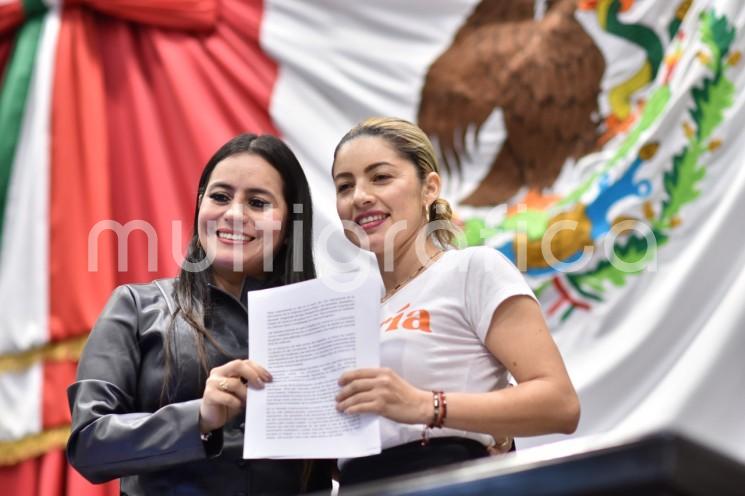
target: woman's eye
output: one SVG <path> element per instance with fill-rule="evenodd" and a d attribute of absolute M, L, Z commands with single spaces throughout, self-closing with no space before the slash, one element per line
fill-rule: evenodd
<path fill-rule="evenodd" d="M 337 193 L 342 193 L 349 190 L 351 188 L 351 184 L 347 183 L 342 183 L 337 185 Z"/>
<path fill-rule="evenodd" d="M 248 202 L 249 206 L 253 208 L 262 209 L 268 206 L 270 203 L 260 198 L 251 198 Z"/>
<path fill-rule="evenodd" d="M 218 203 L 226 203 L 230 201 L 230 197 L 227 194 L 219 192 L 214 192 L 209 195 L 209 198 Z"/>
<path fill-rule="evenodd" d="M 375 174 L 377 175 L 373 176 L 373 180 L 376 182 L 384 181 L 390 178 L 391 176 L 388 174 Z"/>

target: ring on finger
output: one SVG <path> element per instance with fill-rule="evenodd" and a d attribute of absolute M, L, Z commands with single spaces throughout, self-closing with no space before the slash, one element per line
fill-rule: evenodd
<path fill-rule="evenodd" d="M 228 380 L 227 378 L 223 378 L 218 384 L 218 388 L 223 391 L 226 392 L 227 392 L 229 388 L 228 387 L 229 385 Z"/>

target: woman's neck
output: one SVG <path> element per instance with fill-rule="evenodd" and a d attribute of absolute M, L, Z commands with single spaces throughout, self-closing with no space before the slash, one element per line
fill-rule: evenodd
<path fill-rule="evenodd" d="M 398 251 L 393 253 L 393 263 L 389 263 L 387 268 L 383 255 L 377 256 L 379 268 L 386 291 L 389 292 L 403 283 L 431 260 L 440 250 L 429 237 L 426 242 L 423 250 L 417 250 L 414 242 L 407 243 L 400 247 Z"/>
<path fill-rule="evenodd" d="M 246 275 L 242 273 L 229 271 L 230 272 L 220 272 L 213 270 L 213 280 L 216 286 L 226 292 L 240 300 L 242 289 L 245 281 Z"/>

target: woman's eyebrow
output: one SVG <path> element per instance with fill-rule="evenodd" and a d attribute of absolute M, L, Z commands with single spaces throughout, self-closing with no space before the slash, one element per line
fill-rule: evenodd
<path fill-rule="evenodd" d="M 256 194 L 262 194 L 273 198 L 276 196 L 270 190 L 262 188 L 256 187 L 252 187 L 244 190 L 247 194 L 251 195 Z"/>
<path fill-rule="evenodd" d="M 392 164 L 386 161 L 378 161 L 380 162 L 375 162 L 365 167 L 364 172 L 368 173 L 377 168 L 386 165 L 392 165 Z"/>
<path fill-rule="evenodd" d="M 276 196 L 269 190 L 264 188 L 256 187 L 249 187 L 244 190 L 245 193 L 250 194 L 263 194 L 273 198 Z M 237 189 L 229 183 L 223 182 L 215 182 L 209 186 L 208 190 L 212 190 L 216 188 L 221 188 L 226 189 L 230 191 L 234 191 Z"/>
<path fill-rule="evenodd" d="M 386 165 L 393 165 L 388 162 L 385 161 L 375 162 L 366 166 L 363 173 L 369 173 L 373 170 L 379 167 Z M 341 172 L 336 174 L 333 179 L 336 180 L 340 178 L 347 177 L 351 177 L 354 175 L 349 172 Z"/>
<path fill-rule="evenodd" d="M 226 189 L 231 190 L 231 191 L 235 189 L 231 184 L 224 182 L 213 182 L 215 183 L 211 183 L 208 187 L 208 190 L 211 190 L 215 188 L 222 188 Z"/>

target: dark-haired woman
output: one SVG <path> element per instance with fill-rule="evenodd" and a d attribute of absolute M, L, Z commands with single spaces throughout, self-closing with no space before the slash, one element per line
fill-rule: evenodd
<path fill-rule="evenodd" d="M 513 437 L 575 431 L 579 416 L 579 402 L 532 292 L 516 268 L 496 250 L 485 247 L 449 250 L 453 236 L 450 206 L 440 196 L 440 178 L 432 145 L 421 129 L 405 120 L 373 117 L 347 132 L 335 150 L 333 172 L 337 193 L 337 209 L 349 240 L 376 255 L 386 291 L 383 301 L 380 327 L 382 368 L 352 370 L 341 376 L 337 408 L 346 413 L 373 413 L 381 415 L 382 454 L 340 462 L 342 486 L 426 469 L 485 456 L 495 449 L 495 441 Z M 518 384 L 508 389 L 510 373 Z"/>
<path fill-rule="evenodd" d="M 242 460 L 244 403 L 250 400 L 250 388 L 262 388 L 272 375 L 259 364 L 247 359 L 247 291 L 315 278 L 311 246 L 312 208 L 308 183 L 299 163 L 289 148 L 277 137 L 243 134 L 223 145 L 206 164 L 199 182 L 194 217 L 194 234 L 178 277 L 140 285 L 124 285 L 115 290 L 91 332 L 78 367 L 77 381 L 67 390 L 74 423 L 66 451 L 71 464 L 92 483 L 121 478 L 121 493 L 130 495 L 203 494 L 289 494 L 330 487 L 330 480 L 310 462 L 299 460 Z"/>

